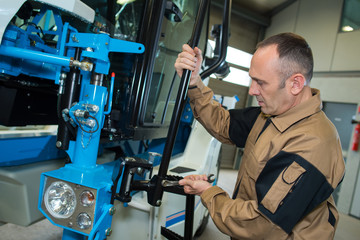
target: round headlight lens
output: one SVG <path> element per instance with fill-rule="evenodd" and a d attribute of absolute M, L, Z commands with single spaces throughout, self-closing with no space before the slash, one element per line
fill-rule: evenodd
<path fill-rule="evenodd" d="M 87 229 L 92 226 L 91 225 L 92 223 L 91 218 L 88 214 L 83 212 L 84 213 L 80 213 L 77 218 L 77 224 L 79 227 L 79 228 L 83 229 Z"/>
<path fill-rule="evenodd" d="M 44 196 L 44 200 L 46 208 L 51 215 L 57 218 L 66 218 L 70 217 L 73 213 L 75 209 L 76 203 L 76 198 L 73 188 L 64 182 L 58 181 L 52 183 L 47 189 Z"/>
<path fill-rule="evenodd" d="M 80 196 L 80 201 L 82 205 L 86 207 L 91 206 L 93 205 L 95 198 L 94 194 L 90 191 L 88 190 L 86 190 L 82 192 Z"/>

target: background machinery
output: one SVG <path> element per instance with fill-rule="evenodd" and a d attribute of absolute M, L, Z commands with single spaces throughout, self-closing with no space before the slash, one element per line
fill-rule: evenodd
<path fill-rule="evenodd" d="M 197 197 L 185 194 L 180 186 L 166 186 L 165 181 L 176 181 L 189 174 L 214 174 L 217 179 L 220 143 L 208 134 L 194 119 L 185 96 L 191 72 L 186 71 L 181 79 L 177 78 L 173 65 L 183 43 L 206 49 L 210 1 L 180 0 L 176 1 L 154 0 L 97 0 L 35 1 L 15 0 L 2 4 L 0 19 L 0 104 L 1 116 L 0 147 L 2 154 L 0 161 L 0 221 L 26 226 L 45 216 L 52 223 L 63 228 L 63 239 L 156 239 L 160 237 L 170 239 L 192 239 L 196 231 L 206 224 L 207 213 Z M 202 75 L 206 76 L 217 71 L 224 65 L 228 35 L 230 1 L 224 1 L 224 20 L 219 31 L 216 58 Z"/>

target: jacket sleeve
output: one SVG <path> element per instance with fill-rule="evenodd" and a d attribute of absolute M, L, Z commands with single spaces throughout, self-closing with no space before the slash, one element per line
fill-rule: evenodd
<path fill-rule="evenodd" d="M 221 106 L 221 104 L 213 100 L 213 94 L 212 90 L 204 85 L 202 81 L 198 81 L 196 85 L 189 88 L 188 92 L 188 96 L 190 99 L 190 103 L 195 119 L 199 121 L 211 135 L 223 143 L 230 144 L 234 144 L 231 140 L 229 136 L 229 132 L 230 116 L 229 112 Z"/>
<path fill-rule="evenodd" d="M 222 107 L 219 103 L 213 100 L 213 93 L 211 89 L 207 87 L 200 80 L 196 85 L 189 89 L 188 94 L 190 100 L 190 104 L 194 114 L 194 116 L 205 128 L 213 136 L 223 143 L 234 144 L 238 147 L 244 147 L 247 138 L 255 122 L 261 111 L 259 107 L 252 107 L 241 109 L 233 109 L 228 111 Z"/>
<path fill-rule="evenodd" d="M 264 233 L 269 233 L 274 225 L 262 215 L 258 210 L 258 204 L 256 200 L 251 200 L 245 201 L 240 198 L 234 200 L 229 197 L 227 193 L 217 186 L 214 186 L 204 192 L 201 196 L 202 203 L 207 207 L 214 222 L 220 231 L 229 236 L 236 239 L 265 239 Z"/>

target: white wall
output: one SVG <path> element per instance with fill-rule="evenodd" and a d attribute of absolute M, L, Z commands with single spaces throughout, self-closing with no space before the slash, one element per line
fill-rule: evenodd
<path fill-rule="evenodd" d="M 311 84 L 311 87 L 316 88 L 321 90 L 321 100 L 329 102 L 352 103 L 356 103 L 354 104 L 360 103 L 360 78 L 355 76 L 333 76 L 329 75 L 328 77 L 313 77 Z"/>
<path fill-rule="evenodd" d="M 336 45 L 334 53 L 333 60 L 331 68 L 332 71 L 360 71 L 360 31 L 353 31 L 355 32 L 341 33 L 337 33 Z"/>
<path fill-rule="evenodd" d="M 341 17 L 343 0 L 299 0 L 294 3 L 284 10 L 273 17 L 271 25 L 266 32 L 266 36 L 270 36 L 282 32 L 294 32 L 304 37 L 308 42 L 313 51 L 314 59 L 314 73 L 326 73 L 327 77 L 314 77 L 311 86 L 320 89 L 322 94 L 323 100 L 328 101 L 339 102 L 360 103 L 360 31 L 345 33 L 338 33 Z M 346 72 L 350 71 L 353 73 L 350 77 Z M 345 72 L 341 77 L 337 72 Z"/>

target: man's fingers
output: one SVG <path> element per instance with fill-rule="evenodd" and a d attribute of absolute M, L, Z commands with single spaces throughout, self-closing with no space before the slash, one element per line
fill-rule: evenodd
<path fill-rule="evenodd" d="M 178 76 L 182 77 L 184 69 L 189 70 L 192 72 L 189 85 L 195 85 L 199 78 L 199 73 L 202 61 L 202 53 L 200 49 L 196 47 L 193 50 L 188 44 L 184 44 L 182 47 L 182 52 L 178 54 L 178 56 L 175 62 L 174 66 L 178 75 Z"/>
<path fill-rule="evenodd" d="M 178 74 L 181 78 L 184 69 L 190 70 L 191 71 L 195 71 L 196 69 L 196 62 L 188 58 L 184 57 L 178 57 L 174 65 L 175 68 L 178 73 Z"/>
<path fill-rule="evenodd" d="M 182 47 L 182 51 L 185 52 L 186 52 L 192 55 L 193 56 L 201 56 L 202 58 L 202 53 L 201 49 L 200 49 L 197 47 L 196 46 L 193 50 L 188 44 L 184 44 Z"/>
<path fill-rule="evenodd" d="M 183 52 L 187 52 L 193 55 L 194 57 L 196 55 L 195 50 L 194 52 L 194 48 L 193 50 L 188 44 L 183 44 L 182 49 Z"/>
<path fill-rule="evenodd" d="M 195 47 L 194 50 L 195 55 L 198 60 L 198 61 L 202 61 L 202 53 L 201 49 L 200 49 L 197 47 Z"/>
<path fill-rule="evenodd" d="M 193 61 L 186 58 L 178 58 L 176 61 L 175 65 L 176 67 L 180 67 L 184 69 L 193 70 L 191 71 L 195 70 L 196 66 L 196 62 Z"/>
<path fill-rule="evenodd" d="M 194 182 L 193 181 L 192 179 L 184 178 L 185 179 L 181 179 L 179 182 L 179 185 L 183 185 L 183 186 L 187 185 L 192 186 L 190 185 Z"/>
<path fill-rule="evenodd" d="M 191 62 L 195 65 L 198 61 L 197 55 L 196 57 L 195 54 L 192 54 L 188 52 L 182 52 L 178 54 L 178 59 L 186 60 L 187 62 Z"/>

